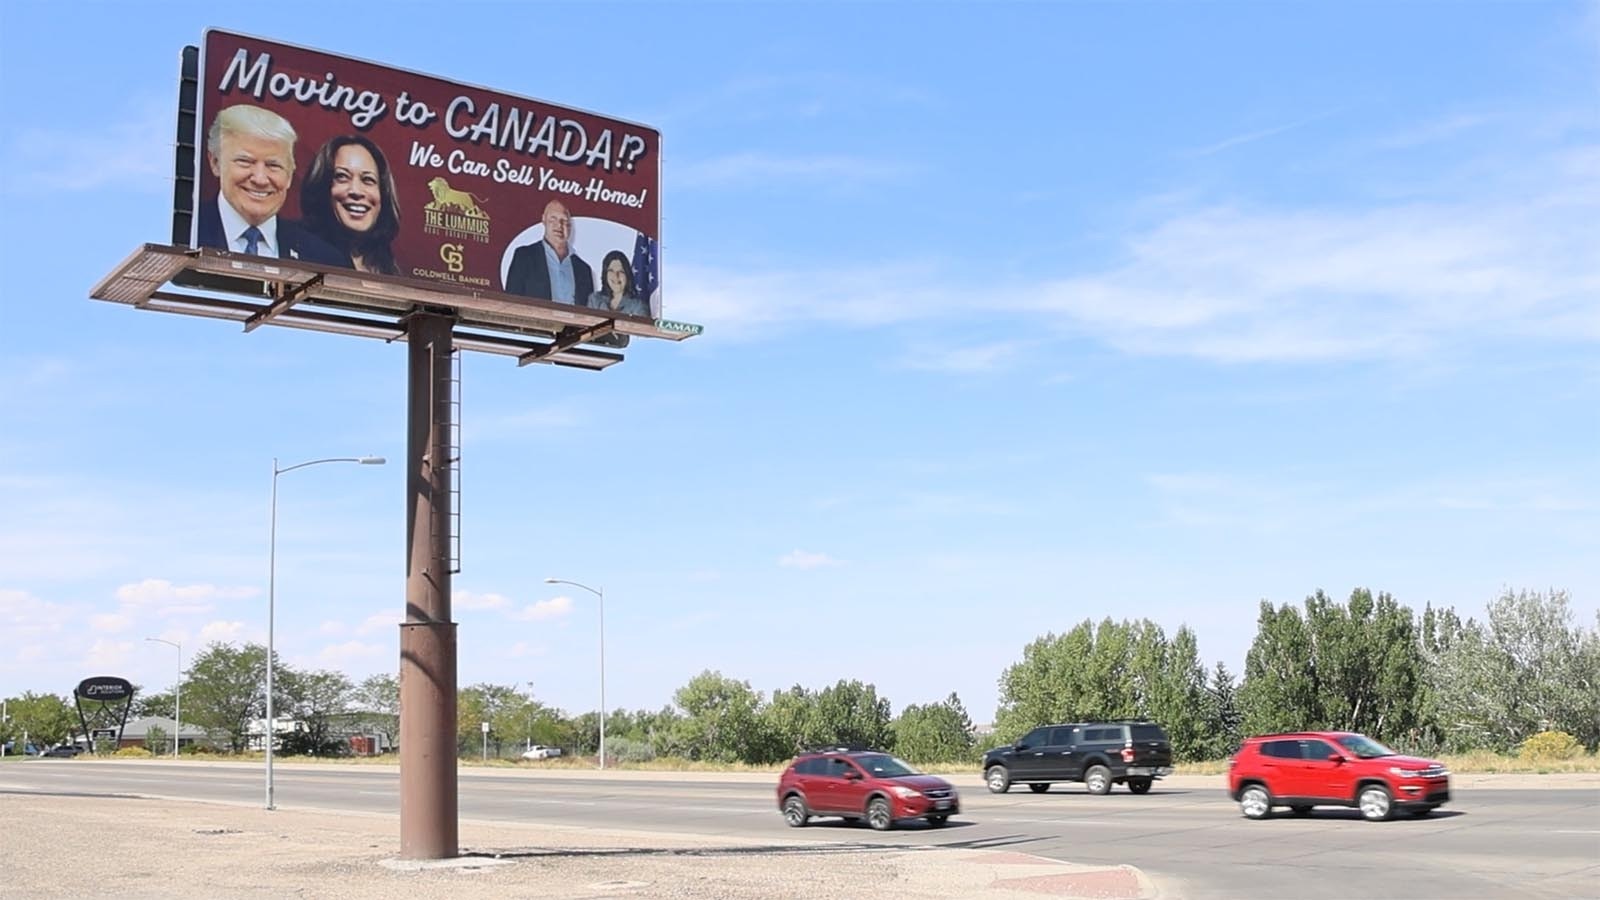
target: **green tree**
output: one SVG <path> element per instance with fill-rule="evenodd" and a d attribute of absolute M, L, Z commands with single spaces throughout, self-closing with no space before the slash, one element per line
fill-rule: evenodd
<path fill-rule="evenodd" d="M 1270 602 L 1261 601 L 1257 634 L 1246 656 L 1244 681 L 1239 692 L 1245 732 L 1254 734 L 1296 730 L 1311 727 L 1322 720 L 1315 680 L 1311 635 L 1298 610 L 1288 604 L 1275 608 Z"/>
<path fill-rule="evenodd" d="M 999 680 L 1000 694 L 995 723 L 995 741 L 1003 743 L 1014 741 L 1028 730 L 1041 724 L 1076 720 L 1084 708 L 1083 699 L 1092 691 L 1087 662 L 1094 648 L 1095 632 L 1087 619 L 1063 635 L 1049 633 L 1025 645 L 1022 660 L 1003 671 Z"/>
<path fill-rule="evenodd" d="M 79 725 L 75 710 L 68 701 L 57 695 L 26 692 L 19 697 L 9 698 L 7 705 L 11 729 L 19 740 L 25 733 L 29 743 L 39 747 L 44 747 L 68 741 Z"/>
<path fill-rule="evenodd" d="M 384 736 L 386 745 L 391 747 L 395 746 L 399 730 L 399 688 L 397 676 L 389 673 L 379 673 L 368 676 L 355 687 L 352 703 L 356 714 L 353 719 L 358 726 Z"/>
<path fill-rule="evenodd" d="M 1256 638 L 1246 660 L 1245 682 L 1240 692 L 1247 731 L 1257 732 L 1312 728 L 1360 731 L 1388 741 L 1414 740 L 1425 700 L 1421 643 L 1414 614 L 1385 593 L 1375 597 L 1367 589 L 1355 589 L 1345 604 L 1333 600 L 1319 590 L 1305 600 L 1303 613 L 1288 605 L 1275 609 L 1263 602 Z"/>
<path fill-rule="evenodd" d="M 996 718 L 996 742 L 1011 742 L 1030 729 L 1044 723 L 1147 717 L 1163 722 L 1173 733 L 1175 747 L 1193 747 L 1203 727 L 1199 714 L 1205 681 L 1193 632 L 1184 625 L 1170 642 L 1158 625 L 1148 620 L 1114 622 L 1107 617 L 1096 626 L 1087 620 L 1062 635 L 1049 634 L 1025 646 L 1022 661 L 1006 669 L 1000 677 L 1000 704 Z"/>
<path fill-rule="evenodd" d="M 1393 739 L 1412 734 L 1418 721 L 1422 675 L 1420 648 L 1412 613 L 1384 593 L 1375 598 L 1367 589 L 1356 589 L 1346 604 L 1334 603 L 1320 591 L 1306 600 L 1307 621 L 1312 640 L 1312 666 L 1317 687 L 1321 726 L 1370 734 L 1381 739 Z"/>
<path fill-rule="evenodd" d="M 151 725 L 147 731 L 145 741 L 145 749 L 156 755 L 164 755 L 172 750 L 171 737 L 166 730 L 159 726 Z"/>
<path fill-rule="evenodd" d="M 974 762 L 974 740 L 972 723 L 958 695 L 952 692 L 943 702 L 923 705 L 908 705 L 891 724 L 894 752 L 907 759 L 922 763 Z"/>
<path fill-rule="evenodd" d="M 1069 720 L 1109 720 L 1137 715 L 1137 689 L 1132 675 L 1133 655 L 1135 640 L 1135 624 L 1128 622 L 1113 622 L 1109 617 L 1102 620 L 1095 632 L 1093 648 L 1089 654 L 1086 691 L 1077 698 L 1080 708 Z"/>
<path fill-rule="evenodd" d="M 1161 723 L 1169 734 L 1176 759 L 1180 761 L 1193 761 L 1209 757 L 1212 734 L 1206 718 L 1206 671 L 1199 659 L 1197 639 L 1193 631 L 1186 626 L 1181 626 L 1169 644 L 1160 628 L 1147 620 L 1136 625 L 1135 657 L 1133 661 L 1136 715 Z"/>
<path fill-rule="evenodd" d="M 826 740 L 817 721 L 816 694 L 802 686 L 796 685 L 787 690 L 774 690 L 762 713 L 765 731 L 771 740 L 770 759 L 775 760 L 787 759 L 811 747 L 818 746 Z"/>
<path fill-rule="evenodd" d="M 834 685 L 823 689 L 817 694 L 814 709 L 814 726 L 822 741 L 876 748 L 887 748 L 894 737 L 890 727 L 891 711 L 889 700 L 877 696 L 875 686 L 855 680 L 841 680 Z"/>
<path fill-rule="evenodd" d="M 1426 695 L 1432 722 L 1447 749 L 1458 751 L 1481 748 L 1504 752 L 1540 730 L 1562 730 L 1592 747 L 1600 742 L 1600 652 L 1593 647 L 1598 637 L 1575 624 L 1566 592 L 1507 592 L 1489 604 L 1484 623 L 1469 618 L 1462 624 L 1453 612 L 1436 614 L 1425 629 L 1423 645 L 1429 660 Z"/>
<path fill-rule="evenodd" d="M 183 719 L 215 735 L 225 736 L 232 751 L 240 752 L 245 748 L 250 721 L 265 716 L 265 699 L 266 651 L 262 645 L 248 644 L 238 648 L 216 641 L 202 650 L 191 660 L 183 701 Z M 275 718 L 283 696 L 275 678 Z"/>
<path fill-rule="evenodd" d="M 1203 704 L 1205 715 L 1207 740 L 1204 744 L 1203 758 L 1218 759 L 1236 752 L 1243 736 L 1241 726 L 1242 714 L 1239 707 L 1235 679 L 1224 663 L 1219 661 L 1210 675 Z"/>
<path fill-rule="evenodd" d="M 136 691 L 129 713 L 131 718 L 148 717 L 159 717 L 172 718 L 174 714 L 174 693 L 169 691 L 146 694 L 142 692 Z"/>
<path fill-rule="evenodd" d="M 525 720 L 518 716 L 524 710 L 525 699 L 514 687 L 482 683 L 459 690 L 457 707 L 458 729 L 458 754 L 474 758 L 483 752 L 484 740 L 483 723 L 489 723 L 487 747 L 489 755 L 497 757 L 504 755 L 508 746 L 515 746 L 524 729 L 522 725 Z"/>
<path fill-rule="evenodd" d="M 508 706 L 506 714 L 514 721 L 506 722 L 507 733 L 521 736 L 522 750 L 534 744 L 565 747 L 576 751 L 573 729 L 560 710 L 548 706 L 535 699 L 530 687 L 529 692 L 522 697 L 522 702 L 514 706 Z M 626 733 L 632 724 L 630 715 L 624 713 L 620 716 L 608 717 L 608 733 L 617 723 L 622 725 L 621 733 Z"/>
<path fill-rule="evenodd" d="M 287 702 L 281 715 L 295 721 L 298 726 L 292 734 L 285 737 L 283 752 L 288 755 L 333 756 L 348 755 L 349 747 L 338 730 L 338 722 L 349 708 L 355 693 L 355 686 L 344 673 L 328 670 L 302 672 L 290 669 L 283 673 L 283 695 Z"/>
<path fill-rule="evenodd" d="M 674 694 L 674 701 L 684 714 L 677 736 L 688 758 L 724 762 L 744 761 L 760 757 L 767 746 L 760 719 L 761 695 L 744 682 L 728 678 L 715 671 L 707 670 L 695 676 Z"/>
<path fill-rule="evenodd" d="M 648 745 L 650 756 L 662 756 L 689 757 L 689 752 L 678 736 L 683 732 L 683 716 L 675 707 L 668 705 L 656 711 L 639 710 L 630 715 L 631 721 L 625 734 L 628 738 L 641 741 Z"/>

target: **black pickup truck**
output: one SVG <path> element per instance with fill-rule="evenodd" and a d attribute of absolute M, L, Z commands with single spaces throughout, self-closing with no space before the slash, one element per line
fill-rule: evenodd
<path fill-rule="evenodd" d="M 1035 793 L 1045 793 L 1054 782 L 1083 782 L 1091 794 L 1108 794 L 1113 784 L 1125 783 L 1134 794 L 1147 793 L 1155 780 L 1172 773 L 1172 749 L 1167 733 L 1160 725 L 1146 721 L 1061 723 L 1035 728 L 1013 745 L 996 748 L 985 754 L 983 763 L 985 782 L 992 793 L 1006 793 L 1012 784 L 1027 784 Z"/>

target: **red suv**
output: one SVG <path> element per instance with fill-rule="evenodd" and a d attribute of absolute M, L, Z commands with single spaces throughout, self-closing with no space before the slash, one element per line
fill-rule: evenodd
<path fill-rule="evenodd" d="M 812 816 L 840 816 L 853 822 L 864 818 L 874 830 L 889 830 L 898 819 L 923 818 L 932 826 L 944 826 L 950 816 L 960 812 L 959 794 L 944 778 L 920 773 L 901 760 L 883 752 L 849 749 L 815 751 L 797 756 L 781 775 L 777 790 L 777 805 L 791 827 L 803 827 Z"/>
<path fill-rule="evenodd" d="M 1449 801 L 1449 771 L 1438 761 L 1402 755 L 1361 734 L 1346 732 L 1300 732 L 1248 737 L 1230 760 L 1229 792 L 1247 819 L 1268 818 L 1274 806 L 1287 806 L 1297 815 L 1307 815 L 1315 805 L 1354 807 L 1370 822 L 1389 819 L 1397 807 L 1420 817 Z"/>

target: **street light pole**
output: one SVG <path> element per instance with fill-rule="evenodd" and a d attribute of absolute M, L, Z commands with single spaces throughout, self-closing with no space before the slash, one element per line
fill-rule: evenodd
<path fill-rule="evenodd" d="M 275 727 L 273 690 L 274 674 L 275 585 L 276 506 L 278 476 L 297 469 L 328 463 L 354 463 L 362 465 L 383 465 L 386 459 L 378 456 L 363 456 L 316 459 L 281 468 L 275 456 L 272 461 L 272 481 L 270 511 L 269 550 L 269 592 L 266 667 L 265 773 L 265 809 L 274 810 L 273 750 Z"/>
<path fill-rule="evenodd" d="M 175 685 L 175 704 L 173 746 L 173 757 L 176 762 L 178 758 L 179 739 L 181 732 L 181 701 L 182 661 L 183 657 L 181 641 L 170 641 L 162 638 L 148 637 L 144 640 L 166 644 L 176 648 L 178 655 L 178 679 Z"/>
<path fill-rule="evenodd" d="M 599 735 L 599 769 L 604 770 L 606 761 L 605 744 L 606 715 L 605 664 L 604 590 L 598 589 L 579 583 L 562 579 L 548 577 L 543 581 L 550 584 L 566 584 L 583 589 L 597 596 L 599 601 L 599 652 L 600 674 L 600 712 Z"/>

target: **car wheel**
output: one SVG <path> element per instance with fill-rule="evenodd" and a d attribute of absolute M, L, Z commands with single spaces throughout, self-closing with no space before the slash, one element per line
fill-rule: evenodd
<path fill-rule="evenodd" d="M 867 808 L 867 821 L 872 830 L 887 831 L 893 826 L 893 819 L 889 803 L 885 798 L 877 797 L 870 801 Z"/>
<path fill-rule="evenodd" d="M 1095 765 L 1088 769 L 1085 776 L 1085 784 L 1090 794 L 1105 795 L 1111 790 L 1112 782 L 1110 770 L 1103 765 Z"/>
<path fill-rule="evenodd" d="M 1004 793 L 1008 791 L 1011 783 L 1008 771 L 1004 766 L 996 765 L 990 767 L 986 772 L 985 779 L 988 789 L 993 793 Z"/>
<path fill-rule="evenodd" d="M 1128 780 L 1127 785 L 1130 791 L 1136 794 L 1144 794 L 1149 792 L 1153 783 L 1153 779 L 1141 777 L 1139 778 L 1132 778 Z"/>
<path fill-rule="evenodd" d="M 1239 802 L 1241 812 L 1247 819 L 1258 820 L 1269 818 L 1271 812 L 1271 800 L 1270 795 L 1264 787 L 1258 784 L 1252 784 L 1245 787 L 1240 793 Z"/>
<path fill-rule="evenodd" d="M 1050 787 L 1050 783 L 1036 783 L 1029 785 L 1029 789 L 1035 793 L 1044 793 L 1048 791 Z"/>
<path fill-rule="evenodd" d="M 790 827 L 804 827 L 810 817 L 803 799 L 798 795 L 793 794 L 786 798 L 783 808 L 783 815 L 786 822 Z"/>
<path fill-rule="evenodd" d="M 934 814 L 926 817 L 926 821 L 933 827 L 944 827 L 949 819 L 947 814 Z"/>
<path fill-rule="evenodd" d="M 1358 805 L 1362 815 L 1367 821 L 1384 821 L 1390 818 L 1392 814 L 1392 798 L 1387 788 L 1380 785 L 1369 785 L 1361 789 L 1358 799 Z"/>
<path fill-rule="evenodd" d="M 1313 807 L 1309 805 L 1294 805 L 1290 807 L 1293 814 L 1297 816 L 1305 816 L 1309 815 Z"/>

